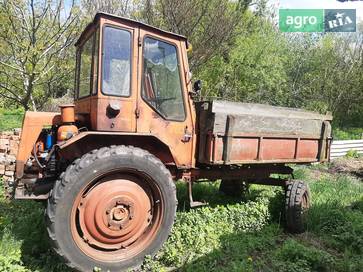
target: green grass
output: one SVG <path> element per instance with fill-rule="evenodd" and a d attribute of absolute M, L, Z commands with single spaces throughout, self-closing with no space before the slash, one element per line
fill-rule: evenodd
<path fill-rule="evenodd" d="M 24 114 L 24 112 L 22 109 L 18 109 L 10 110 L 0 109 L 0 131 L 5 131 L 10 130 L 14 128 L 21 128 L 22 126 L 22 122 Z"/>
<path fill-rule="evenodd" d="M 244 200 L 224 197 L 218 191 L 218 184 L 208 183 L 196 185 L 195 198 L 208 200 L 210 205 L 199 209 L 189 210 L 186 205 L 187 193 L 185 186 L 181 184 L 177 185 L 179 204 L 176 221 L 171 235 L 164 247 L 157 255 L 156 259 L 147 258 L 143 267 L 145 271 L 165 271 L 171 269 L 182 271 L 299 271 L 361 271 L 363 264 L 363 181 L 350 176 L 329 174 L 324 167 L 300 167 L 295 171 L 296 178 L 307 180 L 310 186 L 314 203 L 309 213 L 308 231 L 300 235 L 286 234 L 281 226 L 281 210 L 283 199 L 283 194 L 280 188 L 261 186 L 252 186 L 250 192 Z M 49 248 L 43 220 L 43 204 L 35 202 L 9 201 L 0 199 L 0 271 L 68 271 Z"/>

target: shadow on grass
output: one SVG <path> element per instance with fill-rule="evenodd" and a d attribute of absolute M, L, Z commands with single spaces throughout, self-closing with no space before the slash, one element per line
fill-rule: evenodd
<path fill-rule="evenodd" d="M 177 271 L 204 271 L 202 272 L 219 271 L 273 271 L 272 269 L 268 269 L 269 265 L 269 257 L 276 248 L 280 243 L 279 240 L 282 234 L 281 230 L 277 225 L 273 224 L 266 227 L 260 231 L 252 232 L 248 233 L 244 232 L 238 232 L 220 237 L 220 248 L 212 251 L 208 254 L 203 256 L 180 267 Z"/>
<path fill-rule="evenodd" d="M 31 271 L 39 271 L 44 272 L 71 271 L 64 265 L 62 263 L 56 254 L 52 251 L 50 246 L 44 221 L 44 205 L 45 204 L 33 201 L 21 201 L 0 201 L 1 218 L 0 225 L 0 236 L 2 240 L 5 237 L 14 237 L 9 241 L 0 241 L 3 243 L 13 243 L 7 245 L 8 249 L 10 247 L 12 251 L 20 250 L 21 257 L 18 261 L 22 266 Z"/>
<path fill-rule="evenodd" d="M 193 184 L 193 199 L 196 201 L 200 201 L 207 202 L 209 207 L 215 207 L 221 205 L 233 204 L 250 201 L 254 201 L 258 198 L 263 196 L 265 191 L 266 187 L 261 186 L 258 188 L 253 188 L 253 190 L 248 190 L 248 192 L 244 193 L 242 197 L 229 196 L 219 191 L 220 182 L 202 182 Z M 178 209 L 180 211 L 185 211 L 190 209 L 189 204 L 187 184 L 179 181 L 176 185 L 177 189 Z"/>
<path fill-rule="evenodd" d="M 283 272 L 300 271 L 333 272 L 362 271 L 363 263 L 362 257 L 363 253 L 363 201 L 359 201 L 350 206 L 344 206 L 333 203 L 318 204 L 310 209 L 308 220 L 308 232 L 297 235 L 286 233 L 274 220 L 260 231 L 250 232 L 239 232 L 219 237 L 220 247 L 205 255 L 188 262 L 180 267 L 178 271 L 208 272 L 217 271 L 279 271 Z M 276 196 L 272 201 L 277 201 L 281 196 Z M 276 211 L 273 204 L 270 211 Z"/>
<path fill-rule="evenodd" d="M 266 187 L 255 187 L 246 195 L 245 199 L 228 197 L 218 191 L 219 183 L 202 183 L 196 184 L 194 194 L 197 200 L 204 199 L 209 202 L 211 208 L 221 205 L 239 203 L 265 197 L 269 199 L 268 206 L 272 223 L 264 227 L 261 231 L 249 232 L 239 232 L 219 237 L 220 247 L 201 257 L 183 265 L 179 270 L 184 271 L 288 271 L 303 265 L 309 271 L 333 271 L 358 271 L 362 267 L 363 241 L 363 198 L 349 205 L 344 206 L 335 201 L 328 202 L 313 206 L 309 212 L 308 229 L 311 234 L 299 236 L 292 236 L 285 234 L 280 226 L 281 222 L 284 197 L 283 192 Z M 20 241 L 21 259 L 23 266 L 31 271 L 72 271 L 67 268 L 50 248 L 44 221 L 44 204 L 31 201 L 14 201 L 10 202 L 0 201 L 0 238 L 7 233 L 14 237 L 16 241 Z M 178 183 L 177 188 L 179 203 L 179 211 L 187 211 L 187 190 L 185 185 Z M 309 241 L 311 235 L 315 236 L 315 241 Z M 265 195 L 272 190 L 274 195 Z M 337 252 L 334 256 L 330 256 L 330 252 Z M 332 269 L 331 264 L 337 264 Z M 299 251 L 293 252 L 296 247 Z"/>

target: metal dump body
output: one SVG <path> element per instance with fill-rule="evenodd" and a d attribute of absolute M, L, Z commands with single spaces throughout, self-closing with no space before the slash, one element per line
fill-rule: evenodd
<path fill-rule="evenodd" d="M 235 164 L 258 163 L 304 163 L 328 160 L 331 141 L 331 123 L 332 117 L 298 109 L 257 104 L 220 101 L 196 102 L 199 135 L 198 152 L 198 162 L 208 164 Z"/>

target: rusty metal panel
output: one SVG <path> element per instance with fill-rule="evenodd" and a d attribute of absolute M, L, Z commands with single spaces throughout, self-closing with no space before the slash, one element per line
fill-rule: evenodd
<path fill-rule="evenodd" d="M 232 114 L 235 115 L 246 115 L 251 114 L 255 116 L 265 116 L 285 118 L 297 118 L 311 120 L 327 120 L 331 121 L 332 117 L 330 114 L 324 115 L 313 112 L 300 109 L 274 106 L 262 104 L 246 103 L 239 102 L 219 101 L 215 100 L 210 102 L 203 102 L 209 104 L 210 111 L 213 113 L 222 113 L 226 115 Z"/>
<path fill-rule="evenodd" d="M 226 129 L 227 118 L 234 115 L 235 123 L 232 133 L 237 133 L 241 132 L 246 133 L 254 133 L 257 135 L 263 134 L 274 135 L 295 135 L 311 137 L 320 137 L 322 125 L 323 121 L 319 120 L 311 120 L 296 118 L 261 116 L 256 116 L 252 114 L 246 115 L 237 115 L 215 114 L 215 121 L 213 131 L 217 133 L 223 133 Z"/>
<path fill-rule="evenodd" d="M 296 141 L 292 139 L 263 139 L 261 145 L 261 159 L 264 160 L 290 159 L 294 159 L 295 151 L 295 147 Z"/>
<path fill-rule="evenodd" d="M 61 117 L 59 113 L 53 112 L 35 112 L 27 111 L 24 117 L 21 136 L 16 162 L 16 174 L 17 178 L 21 178 L 23 174 L 24 166 L 25 162 L 29 159 L 32 150 L 44 126 L 59 125 L 61 122 Z"/>
<path fill-rule="evenodd" d="M 317 140 L 309 140 L 305 139 L 307 140 L 300 140 L 296 157 L 299 158 L 316 158 L 318 154 L 319 141 Z"/>
<path fill-rule="evenodd" d="M 157 32 L 147 31 L 140 29 L 140 41 L 142 41 L 147 34 L 155 38 L 170 43 L 176 46 L 177 48 L 178 59 L 180 60 L 180 73 L 182 88 L 182 92 L 186 116 L 184 121 L 177 121 L 167 120 L 158 113 L 142 98 L 141 91 L 141 83 L 138 87 L 138 106 L 139 116 L 137 119 L 137 133 L 149 133 L 157 138 L 169 147 L 178 168 L 191 168 L 195 166 L 194 154 L 196 146 L 196 137 L 194 125 L 195 125 L 195 118 L 194 107 L 188 93 L 191 91 L 191 84 L 185 79 L 188 71 L 186 51 L 181 49 L 186 46 L 183 41 L 173 38 L 162 36 Z M 143 67 L 143 61 L 142 54 L 143 54 L 142 44 L 139 48 L 139 67 Z M 143 73 L 139 73 L 138 82 L 142 82 Z M 191 137 L 186 141 L 184 141 L 185 135 L 190 135 Z"/>
<path fill-rule="evenodd" d="M 331 132 L 329 128 L 331 116 L 300 110 L 265 105 L 218 101 L 197 103 L 199 138 L 199 159 L 200 163 L 220 164 L 263 163 L 309 162 L 322 161 L 327 158 L 329 139 Z"/>

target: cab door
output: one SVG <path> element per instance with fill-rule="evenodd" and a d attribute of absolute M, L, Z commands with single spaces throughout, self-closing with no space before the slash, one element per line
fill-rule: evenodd
<path fill-rule="evenodd" d="M 186 81 L 187 67 L 181 51 L 185 45 L 185 40 L 178 39 L 178 37 L 168 37 L 156 31 L 150 30 L 146 31 L 141 28 L 139 30 L 139 53 L 138 57 L 139 61 L 139 76 L 138 80 L 139 84 L 138 93 L 139 96 L 137 108 L 138 113 L 137 124 L 137 132 L 151 134 L 160 140 L 168 146 L 178 167 L 192 167 L 194 163 L 193 148 L 193 143 L 195 140 L 191 108 L 188 92 L 188 86 Z"/>
<path fill-rule="evenodd" d="M 137 56 L 138 52 L 137 48 L 138 34 L 139 29 L 125 23 L 120 23 L 102 18 L 101 25 L 102 29 L 101 34 L 101 53 L 100 74 L 99 90 L 97 105 L 97 130 L 125 132 L 136 132 L 136 116 L 137 78 Z"/>

